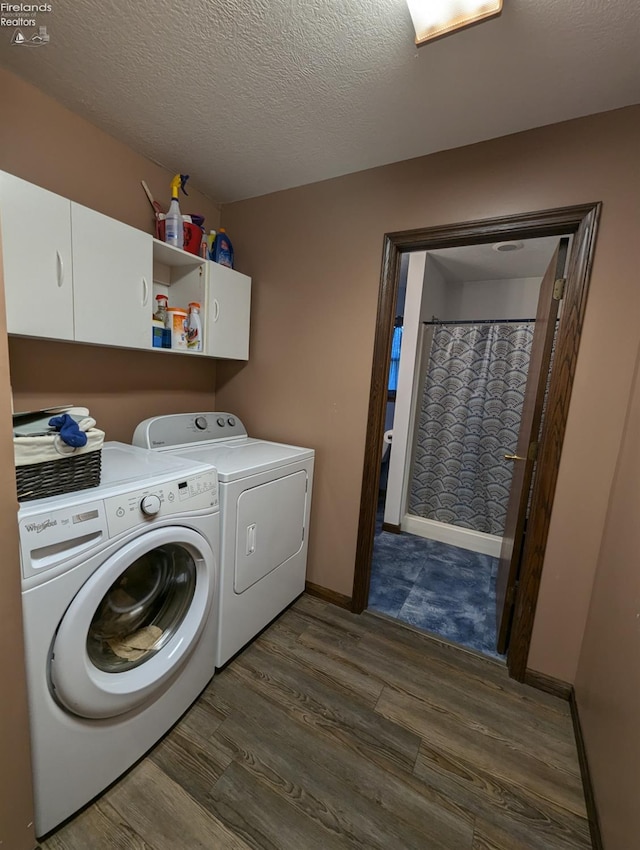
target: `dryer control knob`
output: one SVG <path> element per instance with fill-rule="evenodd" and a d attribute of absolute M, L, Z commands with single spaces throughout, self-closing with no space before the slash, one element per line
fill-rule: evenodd
<path fill-rule="evenodd" d="M 160 510 L 161 504 L 160 498 L 156 495 L 146 495 L 141 501 L 140 506 L 142 512 L 147 516 L 156 516 Z"/>
<path fill-rule="evenodd" d="M 235 426 L 236 422 L 235 418 L 231 417 L 230 416 L 227 420 L 227 424 L 232 427 Z"/>
<path fill-rule="evenodd" d="M 218 426 L 223 427 L 224 427 L 225 423 L 225 421 L 223 417 L 219 417 L 218 416 L 217 421 Z"/>
<path fill-rule="evenodd" d="M 208 422 L 204 416 L 198 416 L 195 420 L 195 425 L 197 429 L 202 430 L 206 430 Z"/>

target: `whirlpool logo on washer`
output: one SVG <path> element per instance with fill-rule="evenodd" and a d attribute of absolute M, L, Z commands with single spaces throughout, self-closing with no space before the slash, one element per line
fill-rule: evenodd
<path fill-rule="evenodd" d="M 51 527 L 57 526 L 58 521 L 53 519 L 48 519 L 42 522 L 25 524 L 26 531 L 33 533 L 39 533 Z"/>

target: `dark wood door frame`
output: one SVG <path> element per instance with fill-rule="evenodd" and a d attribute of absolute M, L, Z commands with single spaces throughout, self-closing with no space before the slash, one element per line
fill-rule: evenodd
<path fill-rule="evenodd" d="M 601 203 L 582 205 L 469 222 L 386 234 L 384 240 L 373 358 L 352 603 L 352 610 L 359 614 L 365 609 L 368 599 L 380 471 L 380 449 L 383 435 L 387 396 L 387 384 L 401 253 L 429 250 L 500 241 L 574 234 L 549 388 L 549 393 L 532 493 L 531 508 L 523 553 L 507 663 L 510 675 L 520 681 L 524 680 L 566 422 L 586 304 Z"/>

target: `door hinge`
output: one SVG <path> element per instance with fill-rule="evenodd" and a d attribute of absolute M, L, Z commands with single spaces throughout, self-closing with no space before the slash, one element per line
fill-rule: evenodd
<path fill-rule="evenodd" d="M 561 301 L 563 299 L 565 290 L 566 278 L 557 278 L 554 284 L 553 293 L 553 299 L 557 301 Z"/>
<path fill-rule="evenodd" d="M 530 443 L 527 454 L 527 458 L 532 461 L 534 461 L 537 459 L 538 449 L 538 443 L 539 442 L 535 441 Z"/>
<path fill-rule="evenodd" d="M 510 607 L 514 605 L 517 592 L 519 585 L 519 580 L 516 580 L 512 586 L 508 589 L 507 594 L 507 603 Z"/>

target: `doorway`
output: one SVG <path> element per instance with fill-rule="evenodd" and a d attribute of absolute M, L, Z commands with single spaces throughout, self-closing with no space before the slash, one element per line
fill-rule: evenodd
<path fill-rule="evenodd" d="M 352 605 L 353 611 L 360 612 L 366 607 L 369 592 L 380 473 L 380 454 L 384 429 L 391 344 L 402 254 L 476 244 L 574 234 L 566 280 L 563 311 L 557 330 L 556 353 L 549 383 L 546 415 L 540 437 L 534 485 L 528 502 L 527 531 L 514 559 L 517 567 L 514 584 L 513 605 L 507 653 L 507 665 L 513 678 L 524 679 L 560 455 L 583 320 L 600 205 L 592 204 L 487 220 L 385 235 L 373 364 L 357 550 Z"/>
<path fill-rule="evenodd" d="M 368 608 L 487 655 L 503 659 L 497 647 L 497 576 L 514 463 L 505 454 L 515 457 L 542 277 L 559 242 L 556 236 L 539 239 L 489 243 L 402 255 L 391 354 L 386 418 Z"/>

